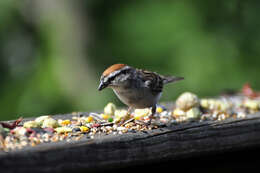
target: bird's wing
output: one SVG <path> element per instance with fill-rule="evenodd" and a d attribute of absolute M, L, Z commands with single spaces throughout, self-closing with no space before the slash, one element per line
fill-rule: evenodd
<path fill-rule="evenodd" d="M 145 70 L 138 69 L 138 72 L 140 76 L 140 79 L 142 79 L 144 83 L 144 86 L 150 89 L 151 89 L 151 91 L 155 93 L 162 92 L 164 82 L 163 84 L 163 78 L 158 74 L 157 73 Z"/>

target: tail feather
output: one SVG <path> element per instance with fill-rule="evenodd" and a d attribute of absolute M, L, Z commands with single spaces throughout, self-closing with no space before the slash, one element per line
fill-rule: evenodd
<path fill-rule="evenodd" d="M 181 77 L 169 76 L 164 76 L 163 79 L 163 83 L 165 84 L 175 82 L 181 80 L 185 79 L 183 78 L 185 77 Z"/>

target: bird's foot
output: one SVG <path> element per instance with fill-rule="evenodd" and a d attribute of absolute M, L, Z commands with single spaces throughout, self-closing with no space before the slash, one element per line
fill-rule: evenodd
<path fill-rule="evenodd" d="M 154 115 L 156 114 L 156 106 L 153 106 L 151 112 L 152 112 L 151 115 L 149 115 L 145 122 L 147 125 L 151 125 L 152 124 L 152 120 L 156 118 L 155 117 Z"/>
<path fill-rule="evenodd" d="M 152 124 L 152 120 L 156 119 L 155 118 L 153 114 L 151 115 L 150 115 L 146 118 L 144 122 L 146 126 L 147 125 L 151 125 Z"/>

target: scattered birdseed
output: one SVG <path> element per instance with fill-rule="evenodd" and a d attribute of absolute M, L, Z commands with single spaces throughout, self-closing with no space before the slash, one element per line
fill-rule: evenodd
<path fill-rule="evenodd" d="M 255 94 L 252 90 L 248 91 L 248 85 L 247 88 L 243 90 L 242 94 L 226 97 L 223 96 L 218 98 L 204 98 L 200 99 L 195 94 L 187 92 L 180 95 L 177 100 L 175 105 L 168 106 L 157 105 L 156 113 L 153 120 L 149 123 L 149 117 L 151 114 L 151 109 L 136 109 L 131 113 L 124 109 L 117 109 L 113 103 L 108 103 L 105 107 L 103 113 L 97 113 L 93 112 L 88 115 L 76 112 L 75 111 L 70 119 L 53 119 L 56 117 L 48 116 L 41 116 L 33 120 L 21 122 L 22 118 L 19 119 L 10 124 L 11 123 L 0 122 L 0 151 L 8 152 L 9 151 L 20 149 L 26 146 L 35 146 L 44 143 L 63 141 L 67 141 L 68 142 L 81 140 L 84 136 L 88 139 L 93 139 L 98 135 L 115 135 L 127 133 L 136 133 L 140 132 L 147 133 L 147 131 L 161 127 L 172 125 L 180 124 L 184 122 L 195 121 L 223 121 L 230 118 L 246 118 L 248 114 L 254 113 L 260 111 L 260 94 Z"/>
<path fill-rule="evenodd" d="M 62 127 L 63 126 L 65 126 L 71 124 L 71 121 L 68 119 L 64 120 L 61 122 Z"/>
<path fill-rule="evenodd" d="M 144 109 L 135 109 L 134 113 L 134 117 L 136 120 L 140 120 L 144 119 L 144 117 L 149 115 L 150 113 L 151 115 L 151 110 L 148 108 Z"/>
<path fill-rule="evenodd" d="M 55 128 L 55 131 L 58 133 L 67 133 L 72 132 L 72 129 L 69 127 L 59 127 Z"/>
<path fill-rule="evenodd" d="M 123 109 L 119 110 L 115 110 L 114 117 L 114 123 L 118 123 L 122 120 L 125 119 L 123 120 L 129 119 L 129 116 L 127 110 Z"/>
<path fill-rule="evenodd" d="M 116 108 L 115 104 L 111 103 L 109 103 L 105 106 L 104 110 L 104 114 L 109 115 L 114 115 Z"/>
<path fill-rule="evenodd" d="M 24 123 L 23 126 L 23 127 L 28 128 L 33 128 L 40 127 L 40 124 L 35 121 L 28 121 Z"/>
<path fill-rule="evenodd" d="M 42 124 L 42 128 L 47 128 L 47 127 L 51 128 L 55 128 L 59 126 L 57 120 L 54 119 L 50 117 L 45 119 L 44 120 Z"/>
<path fill-rule="evenodd" d="M 80 126 L 80 131 L 85 133 L 86 132 L 90 131 L 89 130 L 89 128 L 85 126 Z"/>
<path fill-rule="evenodd" d="M 94 119 L 99 122 L 101 122 L 103 118 L 102 117 L 102 116 L 96 113 L 92 113 L 94 112 L 90 113 L 90 116 Z"/>
<path fill-rule="evenodd" d="M 113 118 L 111 117 L 109 117 L 108 120 L 108 122 L 113 122 Z"/>
<path fill-rule="evenodd" d="M 185 111 L 193 107 L 195 107 L 199 105 L 199 100 L 197 96 L 197 95 L 194 94 L 190 92 L 186 92 L 182 94 L 177 98 L 176 102 L 176 106 L 181 109 Z"/>
<path fill-rule="evenodd" d="M 110 117 L 108 114 L 101 114 L 102 118 L 106 120 Z"/>
<path fill-rule="evenodd" d="M 196 107 L 189 109 L 186 114 L 188 115 L 186 115 L 188 119 L 192 119 L 192 120 L 201 118 L 200 117 L 200 110 Z"/>
<path fill-rule="evenodd" d="M 47 119 L 51 117 L 49 116 L 41 116 L 37 118 L 36 117 L 35 122 L 39 124 L 39 126 L 43 126 L 42 125 L 45 119 Z"/>
<path fill-rule="evenodd" d="M 85 121 L 87 122 L 85 123 L 89 123 L 93 121 L 93 117 L 92 116 L 88 116 L 90 117 L 87 117 Z"/>
<path fill-rule="evenodd" d="M 156 110 L 157 113 L 159 113 L 163 112 L 163 108 L 161 107 L 157 107 Z"/>

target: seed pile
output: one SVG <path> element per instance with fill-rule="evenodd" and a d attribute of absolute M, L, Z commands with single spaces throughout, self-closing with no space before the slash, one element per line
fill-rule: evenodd
<path fill-rule="evenodd" d="M 20 119 L 11 124 L 5 123 L 0 123 L 0 151 L 4 151 L 6 152 L 22 148 L 26 146 L 35 146 L 42 143 L 46 143 L 62 141 L 77 141 L 83 138 L 93 139 L 98 135 L 106 135 L 110 134 L 115 135 L 127 133 L 133 133 L 150 130 L 164 126 L 174 125 L 192 121 L 221 121 L 230 118 L 244 118 L 248 115 L 260 111 L 260 97 L 251 97 L 242 94 L 233 96 L 224 96 L 217 98 L 206 98 L 200 99 L 194 94 L 189 92 L 185 92 L 178 97 L 175 104 L 163 106 L 161 105 L 157 106 L 156 114 L 155 115 L 151 122 L 149 121 L 150 109 L 136 109 L 128 115 L 127 109 L 119 109 L 112 103 L 108 103 L 105 107 L 103 113 L 72 113 L 71 119 L 55 119 L 55 117 L 49 116 L 41 116 L 33 120 L 27 121 L 21 121 Z"/>

